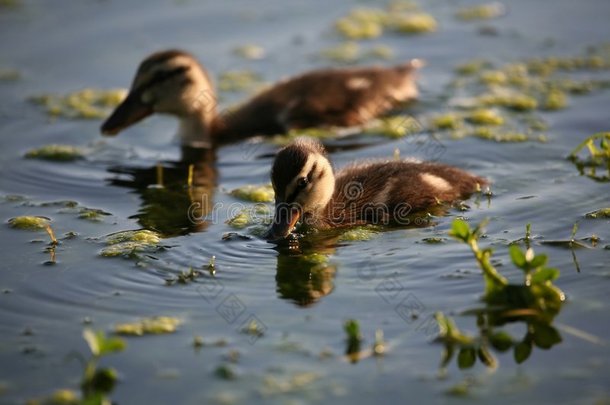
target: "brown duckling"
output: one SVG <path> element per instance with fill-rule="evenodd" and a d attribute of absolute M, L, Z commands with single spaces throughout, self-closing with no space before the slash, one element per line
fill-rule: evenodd
<path fill-rule="evenodd" d="M 218 114 L 214 89 L 209 75 L 193 56 L 183 51 L 170 50 L 152 54 L 140 64 L 127 97 L 103 124 L 100 131 L 105 135 L 114 135 L 155 112 L 175 115 L 180 121 L 179 136 L 183 145 L 195 146 L 208 144 L 213 140 L 216 144 L 229 142 L 255 135 L 269 135 L 283 133 L 295 128 L 320 127 L 348 127 L 360 125 L 387 112 L 393 107 L 416 98 L 418 93 L 414 78 L 415 71 L 423 64 L 418 59 L 393 67 L 363 67 L 315 70 L 280 82 L 254 96 L 249 100 L 229 111 Z"/>
<path fill-rule="evenodd" d="M 442 203 L 465 198 L 487 183 L 485 179 L 448 165 L 410 160 L 390 160 L 355 163 L 340 170 L 335 174 L 322 145 L 316 141 L 306 138 L 300 138 L 277 153 L 271 172 L 271 179 L 275 193 L 275 213 L 273 223 L 265 237 L 272 240 L 286 237 L 298 221 L 318 229 L 325 229 L 366 224 L 389 225 L 408 225 L 414 214 L 430 209 Z"/>

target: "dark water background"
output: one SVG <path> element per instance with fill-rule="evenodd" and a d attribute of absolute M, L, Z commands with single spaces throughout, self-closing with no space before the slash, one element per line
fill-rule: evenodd
<path fill-rule="evenodd" d="M 437 378 L 441 346 L 430 343 L 434 333 L 424 324 L 435 311 L 454 313 L 477 305 L 483 282 L 466 247 L 451 241 L 436 245 L 421 243 L 425 237 L 446 237 L 452 218 L 463 213 L 452 211 L 433 227 L 385 232 L 368 241 L 344 242 L 328 250 L 331 266 L 323 273 L 318 302 L 305 308 L 294 303 L 307 290 L 308 264 L 281 255 L 269 244 L 257 239 L 225 242 L 220 237 L 233 229 L 224 223 L 230 214 L 223 210 L 205 230 L 164 240 L 171 248 L 143 262 L 98 257 L 103 235 L 140 226 L 134 217 L 146 203 L 145 192 L 110 184 L 118 176 L 108 169 L 129 161 L 134 167 L 151 168 L 159 161 L 179 159 L 179 147 L 169 144 L 176 123 L 167 117 L 154 117 L 113 139 L 100 138 L 99 121 L 51 120 L 26 98 L 44 92 L 64 93 L 86 87 L 127 87 L 140 60 L 152 51 L 176 46 L 194 53 L 215 77 L 224 70 L 246 68 L 259 72 L 269 81 L 329 63 L 312 57 L 321 49 L 339 42 L 330 29 L 334 20 L 356 6 L 384 5 L 382 1 L 124 1 L 51 2 L 25 1 L 17 8 L 0 8 L 0 67 L 19 69 L 22 80 L 0 83 L 0 194 L 23 196 L 28 200 L 0 202 L 1 222 L 18 215 L 50 216 L 58 236 L 75 230 L 79 235 L 57 247 L 57 265 L 46 266 L 45 244 L 30 242 L 47 236 L 1 226 L 0 301 L 0 403 L 18 403 L 62 387 L 77 388 L 82 370 L 79 362 L 65 358 L 72 351 L 88 353 L 81 335 L 84 317 L 92 318 L 94 328 L 110 330 L 113 324 L 156 315 L 176 316 L 184 321 L 176 334 L 129 339 L 126 351 L 103 360 L 120 371 L 120 381 L 111 397 L 119 403 L 206 403 L 217 399 L 246 403 L 303 403 L 333 401 L 352 403 L 413 401 L 446 403 L 463 401 L 444 394 L 447 388 L 467 378 L 473 386 L 472 396 L 481 402 L 590 403 L 610 401 L 609 301 L 610 261 L 608 220 L 584 220 L 584 213 L 609 205 L 609 186 L 582 176 L 564 156 L 586 136 L 608 129 L 610 92 L 604 91 L 571 100 L 570 109 L 542 115 L 550 124 L 548 143 L 498 143 L 469 138 L 457 141 L 445 140 L 441 161 L 466 168 L 493 180 L 495 196 L 491 201 L 472 202 L 466 215 L 472 224 L 489 217 L 486 242 L 496 246 L 496 258 L 508 265 L 507 242 L 522 237 L 525 224 L 531 221 L 534 234 L 546 239 L 567 239 L 575 222 L 580 221 L 579 236 L 599 235 L 599 247 L 575 251 L 581 272 L 576 270 L 571 250 L 536 245 L 562 273 L 557 283 L 569 297 L 556 322 L 601 338 L 598 344 L 562 330 L 563 342 L 549 351 L 535 350 L 528 362 L 517 367 L 510 354 L 499 354 L 500 367 L 492 373 L 480 366 L 466 373 L 451 365 L 445 378 Z M 588 46 L 610 41 L 610 1 L 510 1 L 506 17 L 488 22 L 497 29 L 499 36 L 479 36 L 476 25 L 454 20 L 456 7 L 472 3 L 433 0 L 420 4 L 440 21 L 439 33 L 414 37 L 390 35 L 374 41 L 394 47 L 397 61 L 419 56 L 429 62 L 421 77 L 423 107 L 442 111 L 438 98 L 453 75 L 453 66 L 476 56 L 502 63 L 535 56 L 580 54 Z M 266 143 L 253 147 L 241 142 L 218 150 L 213 201 L 226 206 L 238 202 L 226 192 L 244 184 L 266 184 L 275 146 Z M 375 330 L 381 328 L 390 344 L 386 357 L 365 359 L 352 366 L 341 357 L 345 348 L 342 324 L 349 317 L 359 320 L 366 345 L 372 344 Z M 334 153 L 332 159 L 337 167 L 357 158 L 390 156 L 397 147 L 402 154 L 427 159 L 426 149 L 415 149 L 407 140 L 362 140 L 371 146 Z M 24 151 L 49 142 L 92 147 L 96 151 L 83 161 L 65 164 L 22 159 Z M 214 254 L 218 270 L 216 280 L 223 290 L 217 299 L 206 294 L 209 276 L 185 286 L 164 287 L 164 278 L 183 269 L 205 265 Z M 412 294 L 424 307 L 419 320 L 406 322 L 395 310 L 395 302 L 379 293 L 379 285 L 390 276 L 401 283 L 400 298 Z M 82 220 L 54 205 L 42 207 L 40 203 L 67 200 L 112 213 L 97 224 Z M 239 350 L 238 381 L 225 381 L 213 375 L 230 350 Z M 246 309 L 242 317 L 229 324 L 216 308 L 226 296 L 237 297 Z M 258 43 L 269 55 L 261 61 L 246 61 L 234 55 L 230 50 L 246 43 Z M 266 326 L 265 335 L 254 343 L 238 329 L 253 314 Z M 288 389 L 269 389 L 272 381 L 312 375 L 313 382 Z M 196 334 L 207 340 L 227 339 L 228 346 L 193 349 L 191 342 Z M 476 331 L 473 317 L 458 317 L 458 322 L 466 331 Z M 520 274 L 504 265 L 507 276 L 518 281 Z M 335 356 L 320 359 L 321 351 L 331 351 Z M 30 337 L 22 333 L 27 327 L 35 333 Z"/>

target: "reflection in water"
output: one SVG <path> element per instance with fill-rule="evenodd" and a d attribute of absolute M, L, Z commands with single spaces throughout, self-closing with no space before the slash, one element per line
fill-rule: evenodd
<path fill-rule="evenodd" d="M 336 273 L 336 265 L 329 263 L 329 256 L 334 252 L 338 236 L 328 238 L 308 237 L 304 240 L 298 241 L 293 240 L 278 246 L 276 281 L 278 294 L 281 298 L 291 300 L 298 305 L 304 307 L 314 304 L 321 298 L 331 293 L 334 289 L 334 280 Z"/>
<path fill-rule="evenodd" d="M 156 231 L 166 237 L 183 235 L 204 230 L 209 225 L 205 218 L 212 212 L 213 196 L 217 179 L 217 171 L 215 166 L 216 152 L 214 148 L 209 149 L 182 147 L 182 159 L 178 162 L 163 162 L 156 166 L 145 168 L 124 166 L 112 167 L 109 172 L 120 175 L 109 180 L 111 185 L 130 188 L 140 195 L 142 202 L 138 213 L 131 218 L 137 218 L 143 228 Z"/>

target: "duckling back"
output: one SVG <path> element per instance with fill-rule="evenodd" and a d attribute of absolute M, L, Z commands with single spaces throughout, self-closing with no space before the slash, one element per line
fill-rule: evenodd
<path fill-rule="evenodd" d="M 427 162 L 399 161 L 386 161 L 356 165 L 343 169 L 337 174 L 335 192 L 329 213 L 329 217 L 337 226 L 339 221 L 346 225 L 367 223 L 388 224 L 399 224 L 411 214 L 432 209 L 443 203 L 447 203 L 466 198 L 487 183 L 485 179 L 448 165 Z"/>

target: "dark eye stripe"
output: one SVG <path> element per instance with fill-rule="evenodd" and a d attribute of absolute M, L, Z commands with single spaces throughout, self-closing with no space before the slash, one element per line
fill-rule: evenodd
<path fill-rule="evenodd" d="M 139 87 L 141 90 L 163 82 L 168 80 L 171 78 L 183 74 L 191 68 L 188 66 L 181 66 L 168 71 L 162 71 L 158 72 L 147 82 L 143 84 Z"/>

